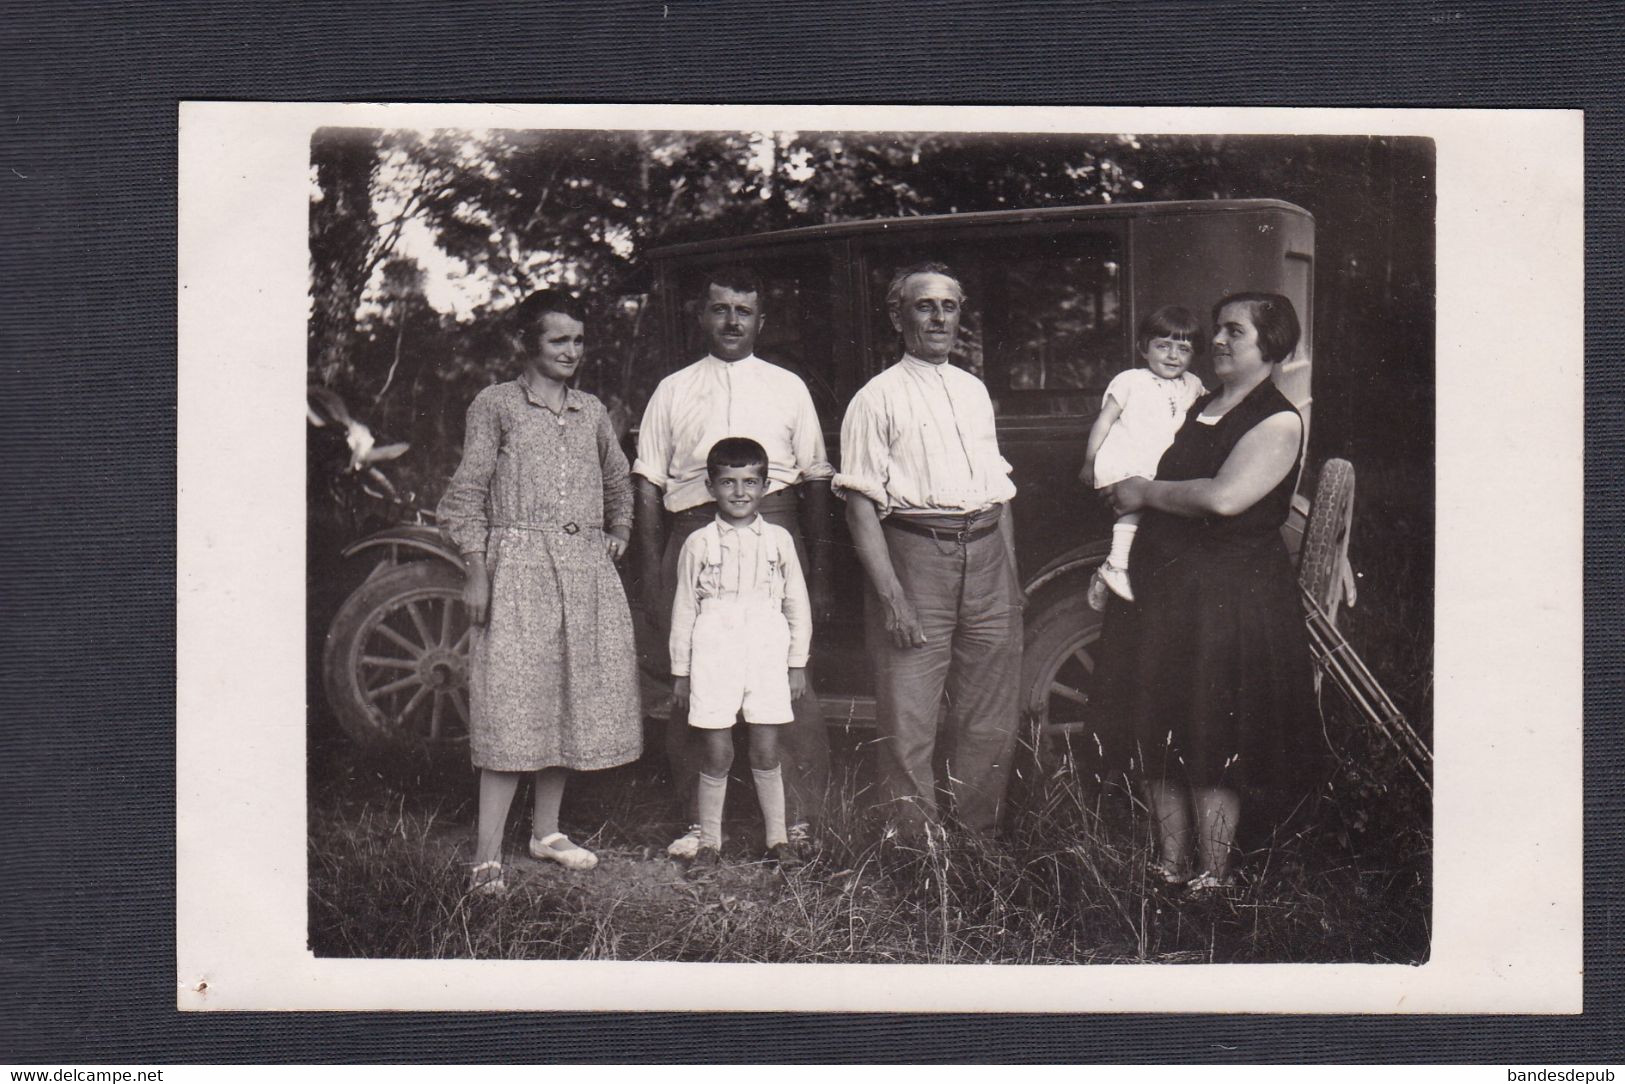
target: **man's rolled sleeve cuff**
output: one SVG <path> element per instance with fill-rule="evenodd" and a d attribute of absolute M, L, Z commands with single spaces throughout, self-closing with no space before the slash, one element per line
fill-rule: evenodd
<path fill-rule="evenodd" d="M 835 471 L 833 465 L 825 461 L 819 461 L 801 470 L 801 478 L 802 482 L 815 481 L 829 481 L 835 477 Z"/>
<path fill-rule="evenodd" d="M 633 528 L 633 519 L 629 517 L 621 518 L 618 517 L 610 520 L 607 525 L 607 529 L 612 530 L 619 528 L 624 528 L 629 531 Z"/>
<path fill-rule="evenodd" d="M 653 466 L 641 458 L 635 461 L 631 469 L 631 473 L 642 477 L 663 490 L 667 489 L 669 480 L 664 470 Z"/>
<path fill-rule="evenodd" d="M 798 655 L 793 654 L 789 657 L 788 664 L 788 668 L 793 669 L 805 668 L 808 664 L 810 655 L 805 653 Z"/>
<path fill-rule="evenodd" d="M 875 503 L 881 514 L 885 514 L 888 507 L 888 499 L 883 485 L 876 480 L 856 475 L 842 474 L 834 474 L 831 479 L 832 491 L 844 499 L 849 491 L 866 497 Z"/>

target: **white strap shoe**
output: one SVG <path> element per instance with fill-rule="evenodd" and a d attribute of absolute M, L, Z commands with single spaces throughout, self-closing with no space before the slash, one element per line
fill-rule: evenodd
<path fill-rule="evenodd" d="M 563 833 L 555 832 L 539 840 L 533 837 L 529 841 L 529 853 L 533 858 L 553 861 L 571 870 L 584 871 L 593 869 L 598 863 L 597 856 L 591 852 L 570 842 Z M 554 845 L 561 842 L 566 845 L 563 849 L 556 849 Z"/>

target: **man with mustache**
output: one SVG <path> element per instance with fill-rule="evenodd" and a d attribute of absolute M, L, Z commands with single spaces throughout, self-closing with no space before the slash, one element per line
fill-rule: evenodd
<path fill-rule="evenodd" d="M 699 321 L 709 343 L 709 355 L 664 379 L 650 398 L 640 428 L 634 474 L 642 598 L 664 644 L 669 629 L 678 557 L 688 535 L 714 521 L 717 507 L 705 488 L 709 450 L 725 437 L 747 437 L 762 445 L 768 455 L 768 490 L 759 510 L 764 519 L 789 530 L 808 578 L 815 621 L 828 613 L 829 482 L 833 472 L 814 405 L 804 382 L 796 374 L 754 356 L 755 341 L 765 320 L 762 283 L 750 268 L 727 267 L 710 270 L 702 282 Z M 828 741 L 820 705 L 809 681 L 806 693 L 793 703 L 795 719 L 783 733 L 783 775 L 791 843 L 799 849 L 809 841 L 810 824 L 820 815 L 828 776 Z M 685 711 L 674 711 L 668 723 L 667 749 L 679 794 L 693 795 L 698 771 Z M 693 858 L 700 842 L 698 816 L 689 808 L 690 830 L 667 847 L 671 857 Z"/>

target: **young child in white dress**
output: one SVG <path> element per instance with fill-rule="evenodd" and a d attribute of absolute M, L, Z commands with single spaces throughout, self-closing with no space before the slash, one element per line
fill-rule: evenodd
<path fill-rule="evenodd" d="M 808 592 L 792 537 L 785 529 L 767 521 L 757 512 L 768 485 L 768 457 L 760 443 L 744 437 L 729 437 L 717 442 L 708 453 L 706 488 L 716 503 L 716 519 L 687 538 L 679 556 L 669 644 L 676 705 L 687 705 L 690 734 L 700 745 L 697 805 L 701 834 L 689 875 L 701 876 L 720 865 L 722 815 L 733 754 L 732 728 L 741 712 L 749 728 L 750 764 L 764 823 L 767 857 L 785 869 L 802 862 L 788 838 L 779 749 L 779 728 L 793 720 L 792 700 L 804 696 L 812 627 Z"/>
<path fill-rule="evenodd" d="M 1189 369 L 1202 345 L 1202 327 L 1193 314 L 1181 306 L 1163 306 L 1142 319 L 1136 333 L 1136 349 L 1145 367 L 1120 372 L 1107 387 L 1101 410 L 1091 430 L 1080 480 L 1097 491 L 1131 477 L 1154 478 L 1159 461 L 1186 418 L 1188 410 L 1204 392 L 1203 384 Z M 1108 591 L 1133 602 L 1128 559 L 1141 514 L 1129 512 L 1114 524 L 1110 553 L 1089 584 L 1088 603 L 1097 611 L 1105 609 Z"/>

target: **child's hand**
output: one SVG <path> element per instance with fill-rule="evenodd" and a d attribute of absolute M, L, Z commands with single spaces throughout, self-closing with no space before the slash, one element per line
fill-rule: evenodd
<path fill-rule="evenodd" d="M 1083 486 L 1090 489 L 1095 489 L 1095 470 L 1093 461 L 1086 460 L 1081 469 L 1078 477 Z"/>
<path fill-rule="evenodd" d="M 807 675 L 804 667 L 791 667 L 788 671 L 790 696 L 794 700 L 801 700 L 807 692 Z"/>
<path fill-rule="evenodd" d="M 483 561 L 470 563 L 466 573 L 462 598 L 472 624 L 485 625 L 487 617 L 490 597 L 490 584 L 488 575 Z"/>
<path fill-rule="evenodd" d="M 688 675 L 674 677 L 671 693 L 672 708 L 679 710 L 687 710 L 690 700 L 690 679 Z"/>

